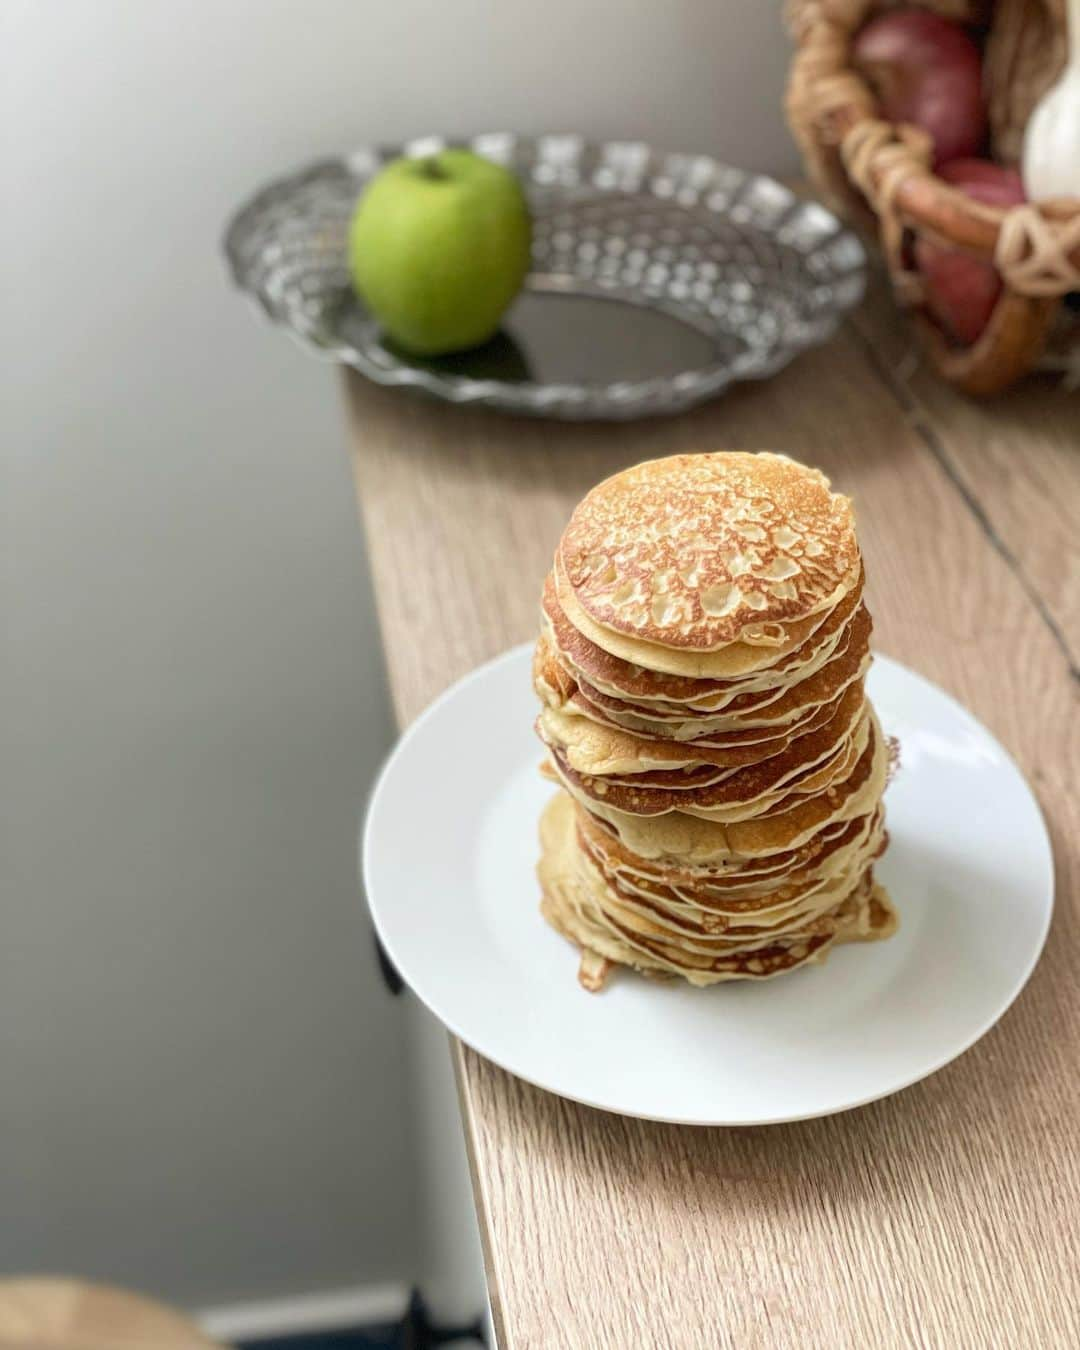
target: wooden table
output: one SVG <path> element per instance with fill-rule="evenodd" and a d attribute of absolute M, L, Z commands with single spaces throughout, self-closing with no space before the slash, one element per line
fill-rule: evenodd
<path fill-rule="evenodd" d="M 625 1119 L 573 1104 L 526 1085 L 458 1043 L 453 1044 L 496 1325 L 503 1350 L 544 1346 L 649 1350 L 653 1347 L 920 1347 L 1054 1350 L 1080 1346 L 1080 591 L 1080 399 L 1039 381 L 986 405 L 967 403 L 920 369 L 892 308 L 878 295 L 831 341 L 764 385 L 748 386 L 679 419 L 626 425 L 555 425 L 436 405 L 348 380 L 356 476 L 396 712 L 405 725 L 447 684 L 479 662 L 535 634 L 540 583 L 571 507 L 595 480 L 643 457 L 725 447 L 783 449 L 821 467 L 856 500 L 878 646 L 953 692 L 1004 741 L 1032 782 L 1048 817 L 1058 869 L 1057 909 L 1047 949 L 1029 985 L 1002 1022 L 970 1052 L 922 1085 L 844 1116 L 787 1126 L 735 1130 L 676 1127 Z"/>

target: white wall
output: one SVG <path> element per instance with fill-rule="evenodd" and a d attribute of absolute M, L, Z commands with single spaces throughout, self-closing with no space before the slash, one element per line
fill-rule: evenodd
<path fill-rule="evenodd" d="M 356 810 L 390 731 L 334 373 L 307 359 L 228 291 L 217 247 L 225 216 L 258 182 L 321 152 L 432 131 L 579 129 L 597 136 L 640 136 L 786 172 L 796 162 L 778 113 L 785 50 L 777 4 L 727 0 L 365 2 L 361 0 L 7 0 L 0 40 L 4 190 L 0 226 L 6 655 L 3 682 L 4 899 L 0 948 L 0 1269 L 66 1269 L 202 1302 L 411 1275 L 417 1252 L 401 1017 L 376 983 L 353 873 Z"/>

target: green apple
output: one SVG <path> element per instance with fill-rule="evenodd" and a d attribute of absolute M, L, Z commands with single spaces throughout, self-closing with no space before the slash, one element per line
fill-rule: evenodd
<path fill-rule="evenodd" d="M 527 204 L 519 182 L 509 170 L 465 149 L 445 149 L 431 156 L 399 159 L 385 166 L 370 182 L 353 216 L 349 239 L 351 271 L 356 292 L 400 347 L 421 355 L 436 355 L 477 346 L 493 336 L 503 314 L 520 289 L 529 267 L 531 226 Z"/>

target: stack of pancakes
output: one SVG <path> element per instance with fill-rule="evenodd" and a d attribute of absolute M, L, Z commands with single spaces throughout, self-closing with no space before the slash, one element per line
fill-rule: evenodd
<path fill-rule="evenodd" d="M 872 623 L 862 600 L 863 571 L 850 500 L 832 492 L 824 475 L 781 455 L 725 452 L 648 461 L 598 484 L 578 505 L 563 536 L 544 590 L 533 683 L 544 705 L 536 727 L 551 756 L 546 769 L 564 788 L 549 805 L 541 823 L 543 914 L 582 950 L 581 982 L 598 990 L 615 962 L 656 977 L 681 976 L 695 985 L 772 976 L 818 960 L 837 942 L 887 937 L 895 928 L 894 912 L 872 869 L 886 842 L 882 803 L 889 752 L 864 688 Z"/>

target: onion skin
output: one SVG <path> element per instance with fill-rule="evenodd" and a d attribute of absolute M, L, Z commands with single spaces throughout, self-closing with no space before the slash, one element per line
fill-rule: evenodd
<path fill-rule="evenodd" d="M 988 322 L 1002 290 L 1000 276 L 992 264 L 919 238 L 913 247 L 916 265 L 925 282 L 927 310 L 942 329 L 961 345 L 968 346 L 976 341 Z M 1000 207 L 1013 206 L 1025 200 L 1020 174 L 1013 168 L 1001 166 L 987 160 L 966 158 L 941 166 L 938 173 L 941 178 L 977 201 Z"/>
<path fill-rule="evenodd" d="M 886 120 L 916 125 L 928 133 L 934 146 L 935 166 L 955 159 L 977 155 L 986 140 L 987 125 L 982 93 L 982 62 L 978 47 L 961 27 L 925 10 L 891 11 L 873 19 L 856 34 L 852 49 L 852 62 L 872 88 Z"/>

